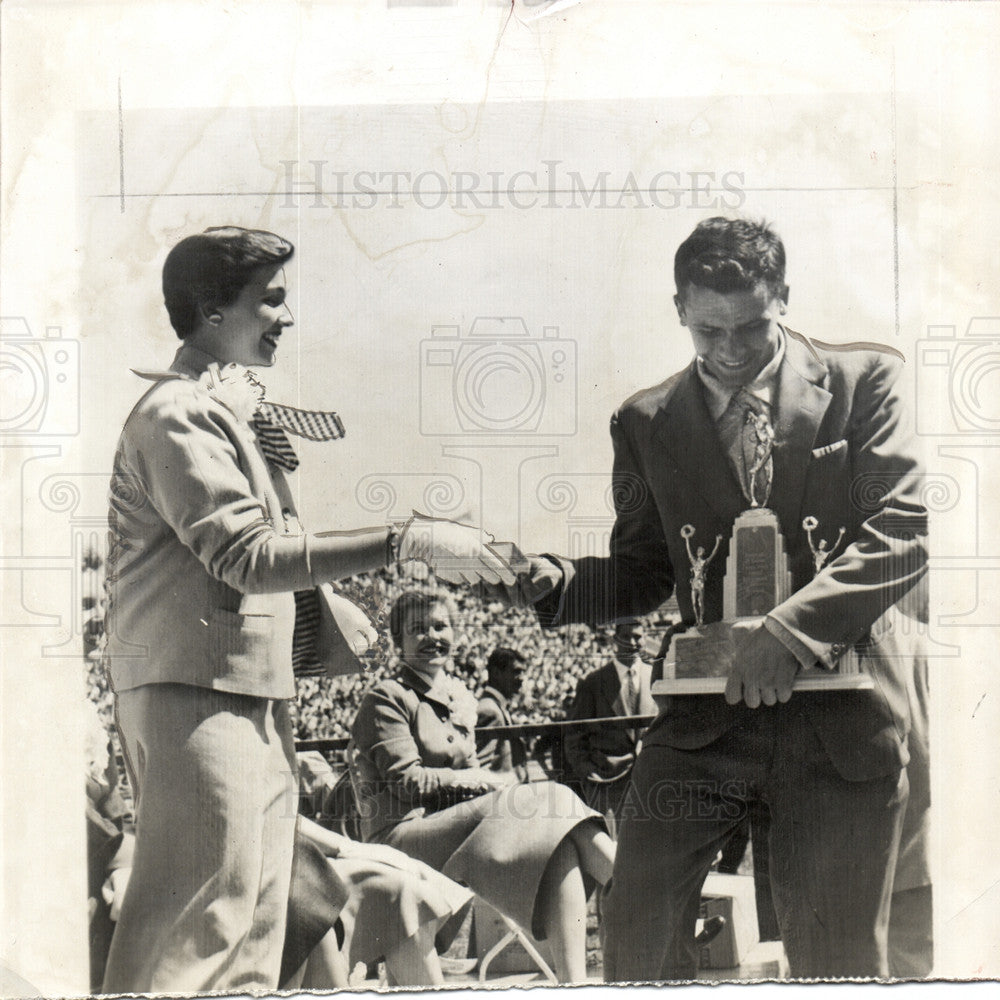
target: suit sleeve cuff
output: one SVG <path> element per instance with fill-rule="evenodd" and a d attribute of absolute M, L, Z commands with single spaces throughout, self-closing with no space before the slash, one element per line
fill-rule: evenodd
<path fill-rule="evenodd" d="M 566 589 L 575 574 L 575 568 L 571 561 L 551 553 L 542 553 L 541 557 L 559 568 L 562 572 L 562 581 L 556 589 L 539 600 L 532 606 L 540 626 L 544 628 L 552 628 L 564 624 L 565 602 Z"/>
<path fill-rule="evenodd" d="M 825 669 L 833 669 L 834 664 L 830 659 L 829 648 L 821 644 L 815 643 L 792 631 L 772 615 L 767 615 L 764 621 L 764 626 L 770 634 L 780 641 L 799 662 L 804 669 L 812 668 L 819 666 Z"/>

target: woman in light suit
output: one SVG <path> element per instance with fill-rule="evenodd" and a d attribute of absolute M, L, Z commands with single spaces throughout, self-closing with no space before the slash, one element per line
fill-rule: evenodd
<path fill-rule="evenodd" d="M 153 382 L 125 422 L 114 461 L 109 520 L 107 655 L 121 742 L 137 803 L 136 859 L 107 964 L 104 992 L 194 992 L 276 988 L 285 926 L 294 833 L 294 747 L 287 702 L 295 695 L 292 666 L 293 592 L 381 567 L 398 556 L 420 558 L 432 564 L 457 553 L 466 579 L 511 577 L 505 565 L 468 527 L 414 522 L 401 530 L 391 525 L 357 533 L 304 534 L 283 471 L 266 460 L 252 423 L 262 390 L 245 367 L 269 367 L 294 320 L 286 302 L 285 264 L 295 251 L 289 242 L 271 233 L 224 226 L 184 239 L 169 252 L 163 270 L 164 299 L 172 326 L 183 342 L 169 370 L 144 374 Z"/>

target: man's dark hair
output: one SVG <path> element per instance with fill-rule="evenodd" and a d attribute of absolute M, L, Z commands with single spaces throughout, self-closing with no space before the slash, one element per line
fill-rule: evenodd
<path fill-rule="evenodd" d="M 773 295 L 780 295 L 785 286 L 785 249 L 779 236 L 767 222 L 715 217 L 701 222 L 676 251 L 674 266 L 674 277 L 678 296 L 682 299 L 691 285 L 700 286 L 722 294 L 738 291 L 750 291 L 763 281 Z"/>
<path fill-rule="evenodd" d="M 517 664 L 526 664 L 526 657 L 518 651 L 508 647 L 496 647 L 489 656 L 486 666 L 488 676 L 491 681 L 499 674 L 506 673 Z"/>
<path fill-rule="evenodd" d="M 281 266 L 293 256 L 294 246 L 288 241 L 270 232 L 229 226 L 211 228 L 200 234 L 187 237 L 174 246 L 168 254 L 163 267 L 162 284 L 164 299 L 171 323 L 179 338 L 184 339 L 195 331 L 200 310 L 229 306 L 250 281 L 255 270 L 265 265 Z"/>

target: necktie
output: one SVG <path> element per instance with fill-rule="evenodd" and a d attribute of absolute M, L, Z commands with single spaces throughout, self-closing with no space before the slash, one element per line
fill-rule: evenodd
<path fill-rule="evenodd" d="M 308 676 L 323 675 L 326 671 L 318 662 L 316 651 L 316 639 L 320 617 L 319 595 L 315 589 L 295 591 L 295 619 L 292 646 L 292 659 L 293 671 L 296 676 Z"/>
<path fill-rule="evenodd" d="M 636 673 L 636 666 L 630 665 L 626 672 L 626 707 L 629 715 L 636 715 L 638 711 L 638 683 Z"/>
<path fill-rule="evenodd" d="M 338 413 L 332 412 L 303 410 L 282 404 L 263 402 L 252 422 L 264 455 L 268 461 L 290 472 L 298 468 L 299 460 L 288 438 L 286 431 L 314 441 L 326 441 L 341 439 L 346 432 Z"/>
<path fill-rule="evenodd" d="M 773 446 L 773 431 L 770 422 L 767 404 L 742 388 L 733 395 L 727 408 L 718 421 L 718 428 L 721 440 L 727 451 L 744 495 L 747 500 L 760 506 L 765 506 L 770 493 L 773 472 L 773 460 L 771 454 Z M 751 478 L 753 478 L 753 490 L 751 494 Z"/>

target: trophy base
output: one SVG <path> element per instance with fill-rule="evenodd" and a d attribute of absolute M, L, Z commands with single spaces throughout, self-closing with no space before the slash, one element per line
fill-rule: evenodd
<path fill-rule="evenodd" d="M 761 625 L 762 617 L 735 621 L 720 621 L 696 627 L 673 637 L 671 647 L 673 662 L 666 662 L 664 668 L 664 678 L 683 678 L 728 677 L 735 655 L 738 640 Z"/>
<path fill-rule="evenodd" d="M 874 683 L 871 677 L 863 674 L 850 674 L 846 675 L 818 670 L 801 671 L 796 677 L 793 683 L 793 692 L 814 692 L 848 690 L 870 690 L 874 688 Z M 682 678 L 667 678 L 653 683 L 651 690 L 654 699 L 667 696 L 715 694 L 724 694 L 727 681 L 727 677 L 686 677 Z"/>
<path fill-rule="evenodd" d="M 716 622 L 694 628 L 673 637 L 669 657 L 664 664 L 663 679 L 653 683 L 651 692 L 654 697 L 664 696 L 724 693 L 727 682 L 739 643 L 760 626 L 763 619 L 758 617 Z M 874 687 L 873 678 L 862 672 L 856 655 L 845 655 L 835 671 L 813 668 L 800 670 L 793 684 L 793 691 L 868 690 Z"/>

